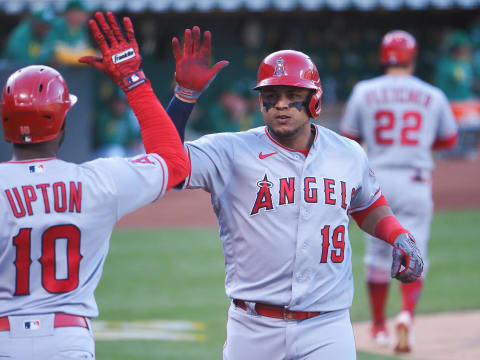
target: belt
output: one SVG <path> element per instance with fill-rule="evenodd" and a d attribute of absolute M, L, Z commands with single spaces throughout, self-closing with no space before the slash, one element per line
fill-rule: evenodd
<path fill-rule="evenodd" d="M 88 329 L 88 324 L 85 317 L 81 316 L 61 313 L 55 313 L 54 316 L 54 328 L 65 327 L 83 327 Z M 10 324 L 9 320 L 7 316 L 3 317 L 0 317 L 0 331 L 10 331 Z"/>
<path fill-rule="evenodd" d="M 255 309 L 256 313 L 263 316 L 281 319 L 288 320 L 303 320 L 311 318 L 321 314 L 323 312 L 311 312 L 293 311 L 289 310 L 283 306 L 269 305 L 271 304 L 255 303 Z M 234 304 L 244 310 L 247 310 L 247 306 L 244 300 L 233 299 Z"/>

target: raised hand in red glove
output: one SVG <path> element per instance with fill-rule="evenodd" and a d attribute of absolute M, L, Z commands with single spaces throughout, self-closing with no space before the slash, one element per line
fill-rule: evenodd
<path fill-rule="evenodd" d="M 126 40 L 118 25 L 112 12 L 107 12 L 108 24 L 102 12 L 96 12 L 95 17 L 96 21 L 92 19 L 89 22 L 90 29 L 99 48 L 102 53 L 103 57 L 89 56 L 82 57 L 77 61 L 93 66 L 106 74 L 126 92 L 145 82 L 146 78 L 141 68 L 141 58 L 130 18 L 124 17 L 123 22 L 127 38 Z M 101 26 L 101 31 L 98 24 Z"/>
<path fill-rule="evenodd" d="M 210 31 L 205 31 L 203 37 L 203 43 L 200 47 L 201 39 L 201 32 L 199 26 L 194 26 L 192 30 L 188 29 L 185 30 L 185 37 L 183 53 L 179 41 L 175 36 L 172 40 L 173 51 L 176 63 L 175 79 L 177 83 L 175 90 L 175 95 L 180 99 L 187 102 L 195 102 L 203 91 L 207 88 L 214 79 L 220 70 L 230 63 L 225 60 L 218 62 L 211 68 L 209 68 L 209 61 L 211 54 L 211 35 Z"/>

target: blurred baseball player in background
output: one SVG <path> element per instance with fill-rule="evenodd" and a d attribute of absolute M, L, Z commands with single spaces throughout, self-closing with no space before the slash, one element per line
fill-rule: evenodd
<path fill-rule="evenodd" d="M 380 60 L 385 69 L 385 74 L 374 79 L 363 81 L 355 86 L 349 99 L 341 123 L 341 131 L 343 135 L 366 144 L 369 158 L 382 189 L 395 215 L 413 234 L 428 268 L 427 249 L 433 210 L 431 182 L 431 173 L 433 166 L 431 149 L 446 149 L 455 145 L 457 137 L 456 123 L 446 97 L 440 90 L 413 76 L 417 53 L 417 44 L 413 36 L 402 30 L 387 32 L 382 41 L 380 55 Z M 390 339 L 385 324 L 385 308 L 389 284 L 389 269 L 391 265 L 391 247 L 370 234 L 367 238 L 365 259 L 367 284 L 373 320 L 371 331 L 373 337 L 379 345 L 390 345 Z M 413 342 L 412 328 L 413 315 L 423 286 L 425 273 L 418 281 L 400 284 L 402 296 L 402 309 L 396 319 L 397 341 L 395 350 L 399 352 L 409 352 Z"/>
<path fill-rule="evenodd" d="M 226 266 L 226 294 L 232 301 L 228 314 L 227 337 L 223 353 L 223 359 L 259 359 L 354 359 L 356 355 L 354 339 L 349 313 L 353 295 L 353 282 L 351 262 L 351 250 L 348 234 L 349 214 L 354 217 L 362 229 L 382 239 L 394 248 L 391 275 L 407 283 L 418 279 L 422 272 L 423 262 L 413 239 L 392 214 L 369 167 L 365 153 L 357 143 L 311 123 L 310 119 L 320 116 L 322 90 L 317 69 L 309 57 L 301 52 L 286 50 L 270 54 L 261 63 L 255 89 L 259 91 L 261 110 L 266 125 L 243 132 L 212 134 L 184 144 L 191 163 L 191 171 L 183 184 L 185 188 L 201 188 L 211 193 L 213 208 L 218 219 Z M 202 47 L 200 28 L 185 30 L 185 44 L 182 52 L 178 39 L 173 39 L 177 84 L 175 95 L 167 109 L 182 137 L 189 112 L 198 97 L 225 63 L 221 61 L 209 70 L 210 33 L 206 31 Z"/>
<path fill-rule="evenodd" d="M 1 106 L 3 131 L 6 140 L 13 143 L 13 156 L 11 161 L 0 164 L 0 217 L 3 223 L 0 232 L 0 358 L 17 359 L 95 359 L 94 341 L 89 319 L 98 315 L 98 310 L 94 297 L 94 291 L 100 279 L 113 227 L 120 217 L 159 198 L 170 188 L 183 180 L 189 171 L 189 166 L 182 143 L 174 126 L 155 96 L 140 67 L 141 62 L 130 19 L 123 18 L 128 40 L 124 39 L 112 14 L 108 14 L 109 25 L 99 12 L 96 17 L 109 41 L 108 46 L 94 19 L 89 22 L 104 58 L 84 58 L 81 62 L 94 63 L 125 91 L 129 102 L 138 117 L 147 154 L 133 158 L 100 159 L 78 165 L 56 158 L 64 136 L 66 114 L 76 101 L 76 97 L 69 93 L 66 82 L 56 70 L 47 66 L 37 65 L 20 69 L 9 77 L 3 90 Z"/>

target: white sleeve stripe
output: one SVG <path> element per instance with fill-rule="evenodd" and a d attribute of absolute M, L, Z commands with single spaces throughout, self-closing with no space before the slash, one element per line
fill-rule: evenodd
<path fill-rule="evenodd" d="M 445 135 L 440 135 L 436 137 L 436 140 L 446 140 L 452 138 L 459 135 L 457 133 L 456 131 L 454 132 L 449 133 L 451 134 Z"/>
<path fill-rule="evenodd" d="M 377 190 L 370 200 L 367 204 L 367 205 L 357 207 L 349 209 L 347 212 L 350 215 L 352 213 L 358 212 L 364 210 L 369 207 L 376 201 L 378 200 L 378 199 L 381 195 L 381 190 L 379 187 Z"/>
<path fill-rule="evenodd" d="M 190 183 L 191 177 L 192 166 L 191 165 L 191 156 L 189 146 L 186 144 L 188 159 L 190 166 L 190 168 L 186 183 L 185 188 L 188 188 Z"/>
<path fill-rule="evenodd" d="M 344 124 L 343 126 L 340 126 L 340 130 L 342 134 L 345 134 L 350 135 L 355 137 L 359 137 L 360 133 L 361 132 L 357 130 L 352 128 L 347 125 Z"/>
<path fill-rule="evenodd" d="M 164 167 L 164 161 L 162 157 L 157 154 L 153 153 L 149 154 L 156 159 L 159 163 L 161 167 L 163 176 L 162 177 L 162 184 L 160 192 L 154 201 L 155 201 L 164 195 L 166 191 L 167 181 L 164 180 L 166 180 L 166 176 L 168 176 L 168 172 L 167 171 L 167 175 L 165 169 L 166 166 L 168 171 L 168 167 L 166 165 L 166 163 Z"/>

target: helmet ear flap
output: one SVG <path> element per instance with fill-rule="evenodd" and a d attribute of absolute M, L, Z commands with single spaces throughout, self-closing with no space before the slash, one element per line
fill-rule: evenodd
<path fill-rule="evenodd" d="M 319 89 L 312 91 L 309 95 L 306 102 L 307 104 L 307 111 L 309 116 L 315 119 L 319 117 L 321 112 L 321 104 L 322 90 L 320 87 Z"/>

